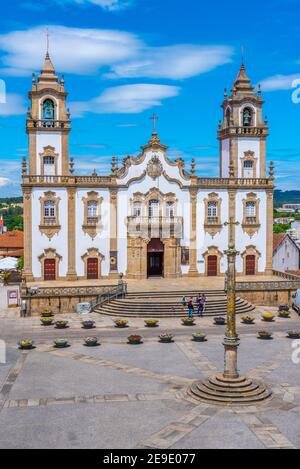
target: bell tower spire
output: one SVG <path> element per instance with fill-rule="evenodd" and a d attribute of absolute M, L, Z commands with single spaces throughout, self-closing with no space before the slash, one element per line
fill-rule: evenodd
<path fill-rule="evenodd" d="M 229 167 L 231 167 L 231 173 L 237 178 L 266 178 L 266 141 L 268 134 L 268 124 L 263 118 L 263 101 L 260 88 L 256 91 L 248 76 L 244 62 L 244 53 L 242 53 L 242 62 L 238 73 L 231 90 L 231 95 L 224 94 L 224 100 L 222 104 L 223 114 L 223 119 L 219 125 L 218 136 L 220 142 L 221 164 L 220 173 L 221 177 L 229 177 Z"/>
<path fill-rule="evenodd" d="M 31 104 L 27 114 L 26 128 L 29 139 L 29 175 L 40 176 L 46 175 L 50 176 L 67 175 L 69 166 L 69 143 L 70 121 L 70 114 L 66 106 L 66 102 L 67 94 L 65 90 L 64 79 L 59 79 L 49 53 L 49 33 L 47 30 L 47 39 L 46 52 L 43 66 L 37 79 L 33 74 L 32 81 L 32 87 L 29 93 L 29 97 Z"/>

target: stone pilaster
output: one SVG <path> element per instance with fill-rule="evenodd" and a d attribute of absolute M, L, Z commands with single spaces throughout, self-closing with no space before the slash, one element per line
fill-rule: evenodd
<path fill-rule="evenodd" d="M 266 178 L 266 138 L 261 138 L 260 143 L 260 178 Z"/>
<path fill-rule="evenodd" d="M 40 170 L 38 170 L 37 165 L 37 153 L 36 138 L 36 134 L 34 131 L 29 133 L 29 175 L 35 175 L 40 174 Z"/>
<path fill-rule="evenodd" d="M 165 247 L 164 256 L 164 278 L 176 278 L 180 276 L 180 268 L 181 252 L 179 240 L 173 237 L 164 241 L 164 249 Z"/>
<path fill-rule="evenodd" d="M 69 132 L 64 132 L 62 135 L 62 154 L 61 163 L 62 161 L 61 174 L 64 175 L 68 175 L 69 169 Z"/>
<path fill-rule="evenodd" d="M 76 265 L 76 188 L 71 186 L 68 190 L 68 265 L 67 280 L 72 281 L 77 280 Z"/>
<path fill-rule="evenodd" d="M 32 188 L 23 188 L 24 214 L 24 276 L 27 281 L 33 281 L 32 262 Z"/>
<path fill-rule="evenodd" d="M 271 275 L 273 272 L 273 222 L 274 200 L 274 189 L 267 189 L 267 214 L 266 212 L 267 217 L 266 224 L 267 222 L 266 233 L 266 269 L 265 271 L 266 275 Z"/>
<path fill-rule="evenodd" d="M 232 161 L 234 166 L 234 177 L 239 177 L 238 164 L 238 140 L 237 138 L 233 138 L 231 139 L 230 140 L 230 159 L 229 164 L 231 160 Z"/>
<path fill-rule="evenodd" d="M 197 198 L 198 190 L 194 188 L 190 188 L 190 217 L 191 221 L 190 226 L 190 265 L 189 276 L 198 276 L 199 274 L 197 268 Z"/>
<path fill-rule="evenodd" d="M 117 262 L 118 256 L 118 238 L 117 213 L 118 193 L 118 189 L 111 189 L 110 192 L 110 272 L 109 276 L 112 278 L 118 278 L 118 267 L 115 263 Z"/>

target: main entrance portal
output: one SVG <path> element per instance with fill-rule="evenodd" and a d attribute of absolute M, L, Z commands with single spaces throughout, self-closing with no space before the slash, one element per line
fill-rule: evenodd
<path fill-rule="evenodd" d="M 148 245 L 147 254 L 147 273 L 148 277 L 159 276 L 163 276 L 164 272 L 164 245 L 159 238 L 152 238 Z"/>

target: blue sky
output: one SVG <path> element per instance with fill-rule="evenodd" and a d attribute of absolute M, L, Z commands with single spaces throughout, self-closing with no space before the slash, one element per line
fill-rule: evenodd
<path fill-rule="evenodd" d="M 25 131 L 25 120 L 28 103 L 27 94 L 31 86 L 31 72 L 38 72 L 42 65 L 46 46 L 46 28 L 50 33 L 50 52 L 58 74 L 64 73 L 72 116 L 72 130 L 70 142 L 70 154 L 75 157 L 76 173 L 89 174 L 95 168 L 99 174 L 109 172 L 111 157 L 138 153 L 140 146 L 148 141 L 152 127 L 150 117 L 154 111 L 159 115 L 158 130 L 163 143 L 170 146 L 170 157 L 184 157 L 188 166 L 192 157 L 196 158 L 198 174 L 202 176 L 218 176 L 218 153 L 217 128 L 224 87 L 231 88 L 241 63 L 241 46 L 245 46 L 245 61 L 248 74 L 254 84 L 261 82 L 265 101 L 265 112 L 269 120 L 268 160 L 275 160 L 278 187 L 284 189 L 299 189 L 300 145 L 299 139 L 300 105 L 292 102 L 292 82 L 300 76 L 299 24 L 300 0 L 251 1 L 251 5 L 238 1 L 201 2 L 197 0 L 39 0 L 32 1 L 12 0 L 5 5 L 5 15 L 1 15 L 0 54 L 0 77 L 6 83 L 7 103 L 0 103 L 0 196 L 20 194 L 20 179 L 21 157 L 27 154 L 27 137 Z"/>

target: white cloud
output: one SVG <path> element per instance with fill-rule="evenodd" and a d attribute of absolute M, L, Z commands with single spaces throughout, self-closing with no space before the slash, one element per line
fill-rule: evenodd
<path fill-rule="evenodd" d="M 53 1 L 60 4 L 66 4 L 68 3 L 85 5 L 86 4 L 90 4 L 98 6 L 106 10 L 113 11 L 122 9 L 126 8 L 132 4 L 132 0 L 51 0 Z"/>
<path fill-rule="evenodd" d="M 183 44 L 157 48 L 146 48 L 139 59 L 122 64 L 118 64 L 112 67 L 112 72 L 106 75 L 110 78 L 135 78 L 139 77 L 162 78 L 167 78 L 177 80 L 189 78 L 209 71 L 219 66 L 230 62 L 232 57 L 233 51 L 230 47 L 222 46 L 208 46 L 186 45 Z"/>
<path fill-rule="evenodd" d="M 119 31 L 90 29 L 70 28 L 62 26 L 50 26 L 49 30 L 51 35 L 51 55 L 56 68 L 61 71 L 82 75 L 95 73 L 102 68 L 108 67 L 121 61 L 129 60 L 136 56 L 142 45 L 141 41 L 133 34 Z M 2 60 L 3 67 L 2 72 L 11 75 L 26 76 L 30 75 L 32 71 L 40 69 L 44 59 L 46 42 L 45 37 L 47 26 L 40 26 L 26 31 L 16 31 L 0 36 L 0 48 L 4 53 Z"/>
<path fill-rule="evenodd" d="M 233 54 L 233 49 L 226 46 L 206 46 L 178 44 L 166 47 L 151 47 L 143 42 L 138 36 L 128 32 L 113 30 L 71 28 L 53 25 L 49 27 L 51 37 L 50 42 L 50 52 L 56 69 L 62 72 L 84 75 L 95 74 L 100 72 L 109 78 L 135 78 L 139 77 L 164 78 L 179 80 L 205 73 L 219 66 L 230 62 Z M 40 69 L 44 59 L 46 40 L 44 35 L 48 26 L 44 25 L 24 31 L 14 31 L 0 36 L 0 49 L 3 53 L 1 73 L 16 76 L 28 76 L 35 70 Z"/>
<path fill-rule="evenodd" d="M 0 103 L 0 117 L 6 117 L 25 114 L 24 113 L 26 112 L 26 108 L 23 97 L 19 95 L 11 93 L 7 93 L 6 96 L 6 102 L 4 103 Z"/>
<path fill-rule="evenodd" d="M 267 91 L 289 90 L 292 89 L 293 80 L 300 79 L 300 72 L 297 76 L 296 74 L 290 75 L 277 75 L 269 77 L 263 80 L 261 83 L 262 90 L 266 92 Z"/>
<path fill-rule="evenodd" d="M 87 102 L 75 102 L 70 104 L 71 111 L 73 117 L 82 117 L 85 113 L 89 112 L 101 114 L 104 113 L 106 114 L 113 113 L 127 114 L 140 113 L 152 107 L 162 105 L 162 100 L 168 98 L 174 97 L 179 94 L 180 88 L 174 86 L 151 84 L 135 84 L 109 88 L 104 91 L 101 95 Z"/>
<path fill-rule="evenodd" d="M 9 183 L 10 185 L 10 181 L 9 179 L 4 177 L 0 177 L 0 187 L 3 187 L 8 185 Z"/>

